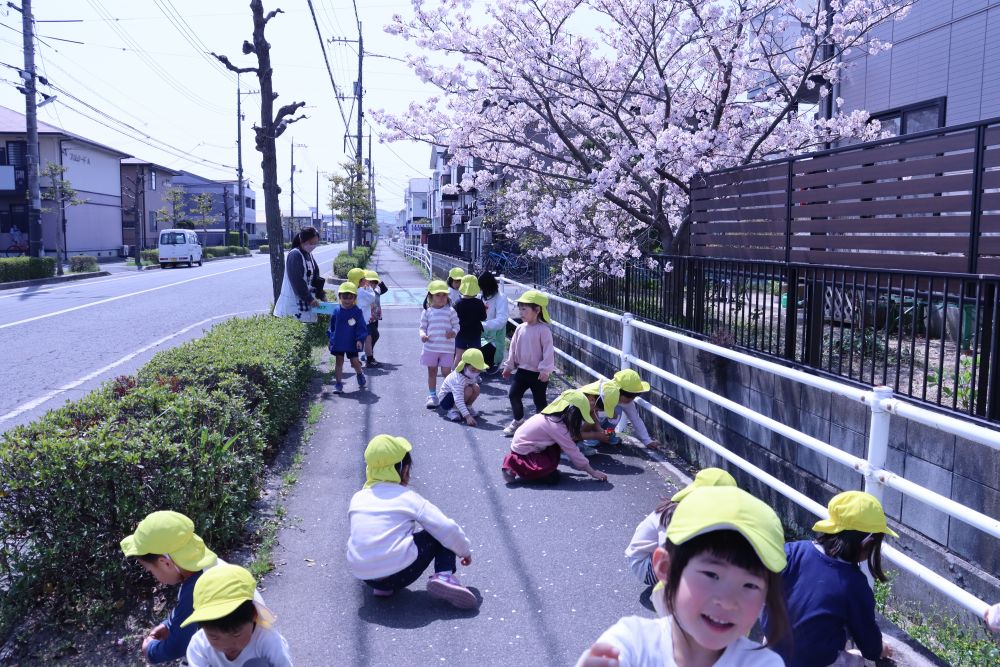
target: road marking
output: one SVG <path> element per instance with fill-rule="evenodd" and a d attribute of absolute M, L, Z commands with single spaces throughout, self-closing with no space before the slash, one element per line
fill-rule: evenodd
<path fill-rule="evenodd" d="M 18 291 L 14 293 L 1 295 L 0 299 L 13 298 L 28 295 L 43 295 L 57 290 L 94 285 L 103 285 L 109 283 L 134 277 L 139 274 L 135 274 L 135 276 L 131 275 L 116 277 L 109 276 L 104 279 L 95 279 L 79 281 L 72 281 L 68 284 L 60 286 L 36 286 L 42 288 L 32 291 L 32 288 L 26 288 L 22 291 Z"/>
<path fill-rule="evenodd" d="M 145 352 L 185 333 L 197 327 L 217 319 L 230 318 L 246 313 L 262 313 L 267 311 L 240 311 L 240 312 L 211 317 L 200 321 L 161 338 L 120 358 L 114 362 L 19 406 L 7 413 L 0 416 L 0 424 L 37 407 L 61 394 L 77 387 L 127 362 Z"/>

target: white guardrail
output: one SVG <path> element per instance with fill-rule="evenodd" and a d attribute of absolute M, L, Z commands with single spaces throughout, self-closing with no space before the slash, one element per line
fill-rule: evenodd
<path fill-rule="evenodd" d="M 901 417 L 1000 450 L 1000 433 L 897 400 L 888 386 L 861 389 L 696 339 L 636 320 L 628 313 L 616 314 L 548 293 L 549 299 L 619 323 L 621 327 L 622 350 L 554 321 L 556 329 L 620 358 L 622 368 L 633 366 L 660 377 L 802 445 L 863 475 L 867 492 L 882 500 L 884 488 L 891 488 L 958 519 L 996 538 L 1000 538 L 1000 521 L 976 511 L 885 469 L 891 415 Z M 695 348 L 867 405 L 870 410 L 868 458 L 860 458 L 714 393 L 632 355 L 632 336 L 635 328 Z M 827 508 L 645 400 L 637 399 L 638 404 L 684 434 L 817 516 L 828 519 Z M 891 546 L 884 543 L 883 554 L 900 568 L 909 572 L 982 619 L 989 604 Z M 571 355 L 556 348 L 557 354 L 585 372 L 602 379 L 606 378 Z M 526 289 L 533 287 L 500 276 L 501 284 Z"/>
<path fill-rule="evenodd" d="M 403 241 L 389 241 L 390 247 L 402 254 L 407 258 L 419 262 L 427 273 L 429 279 L 433 279 L 433 259 L 431 254 L 425 246 L 407 243 Z"/>

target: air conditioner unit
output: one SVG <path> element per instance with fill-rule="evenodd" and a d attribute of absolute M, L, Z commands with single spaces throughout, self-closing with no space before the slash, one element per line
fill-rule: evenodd
<path fill-rule="evenodd" d="M 124 257 L 128 257 L 130 254 L 130 246 L 126 244 L 121 246 L 121 256 Z"/>

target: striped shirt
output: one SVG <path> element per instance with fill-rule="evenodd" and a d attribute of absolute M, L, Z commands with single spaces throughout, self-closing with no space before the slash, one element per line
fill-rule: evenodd
<path fill-rule="evenodd" d="M 420 335 L 429 337 L 428 341 L 423 343 L 423 351 L 435 353 L 455 353 L 455 339 L 446 337 L 446 333 L 450 331 L 457 335 L 459 328 L 458 316 L 452 307 L 447 306 L 441 308 L 429 307 L 422 312 L 420 323 Z"/>

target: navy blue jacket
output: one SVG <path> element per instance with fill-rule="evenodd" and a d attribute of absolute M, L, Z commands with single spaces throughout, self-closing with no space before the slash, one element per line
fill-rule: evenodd
<path fill-rule="evenodd" d="M 169 636 L 163 640 L 152 640 L 147 646 L 147 658 L 149 662 L 154 664 L 177 660 L 185 657 L 188 645 L 190 641 L 199 628 L 196 622 L 182 628 L 180 624 L 193 613 L 193 593 L 195 584 L 203 572 L 196 572 L 181 584 L 177 599 L 177 603 L 167 619 L 163 622 L 169 630 Z"/>
<path fill-rule="evenodd" d="M 332 354 L 358 351 L 357 343 L 365 340 L 368 334 L 367 326 L 361 309 L 355 305 L 345 309 L 338 304 L 333 306 L 328 332 L 329 350 Z M 354 323 L 350 324 L 353 318 Z"/>

